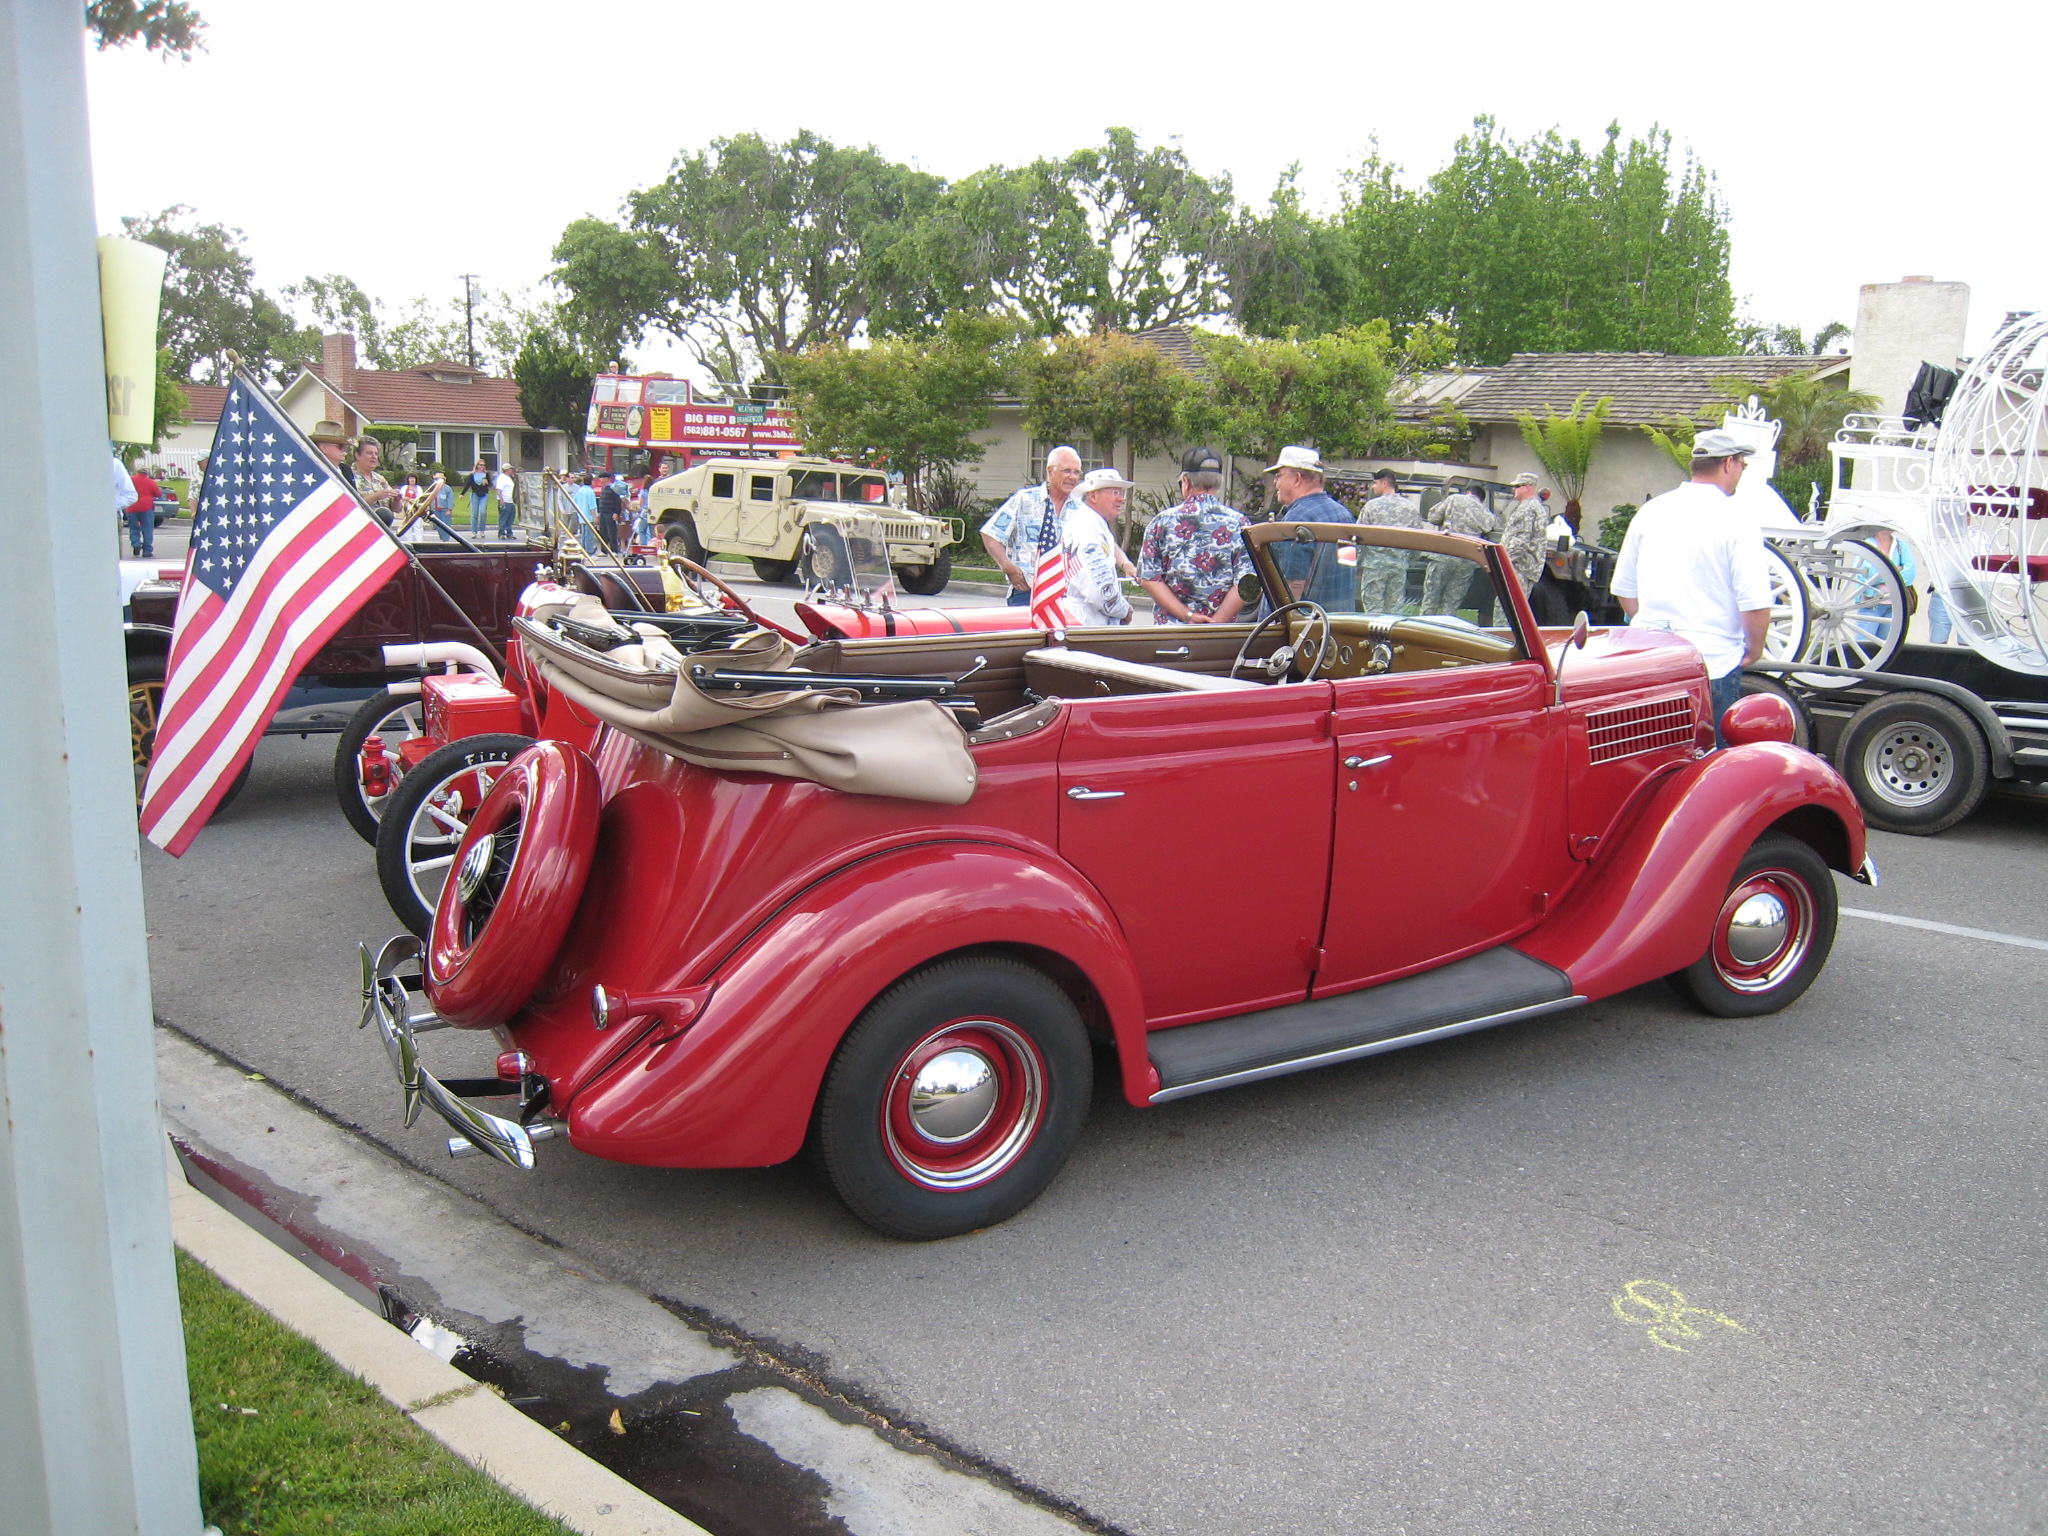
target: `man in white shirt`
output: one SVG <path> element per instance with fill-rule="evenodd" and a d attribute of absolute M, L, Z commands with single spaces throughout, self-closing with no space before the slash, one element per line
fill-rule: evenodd
<path fill-rule="evenodd" d="M 516 514 L 517 483 L 507 464 L 501 464 L 494 481 L 493 487 L 498 506 L 498 536 L 500 540 L 509 540 L 513 537 Z"/>
<path fill-rule="evenodd" d="M 1741 668 L 1761 658 L 1770 616 L 1770 588 L 1763 536 L 1753 518 L 1735 509 L 1730 502 L 1752 449 L 1730 432 L 1704 432 L 1694 441 L 1691 481 L 1646 503 L 1630 523 L 1611 586 L 1632 626 L 1663 628 L 1690 640 L 1701 653 L 1711 682 L 1717 737 L 1720 715 L 1740 697 Z"/>
<path fill-rule="evenodd" d="M 1091 472 L 1079 482 L 1078 499 L 1068 503 L 1060 533 L 1067 564 L 1066 602 L 1076 626 L 1110 626 L 1130 623 L 1133 611 L 1121 588 L 1111 528 L 1122 511 L 1126 495 L 1133 484 L 1108 467 Z"/>

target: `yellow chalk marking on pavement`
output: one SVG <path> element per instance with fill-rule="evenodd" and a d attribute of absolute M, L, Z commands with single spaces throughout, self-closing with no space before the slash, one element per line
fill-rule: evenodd
<path fill-rule="evenodd" d="M 1712 1310 L 1691 1305 L 1676 1288 L 1662 1281 L 1639 1279 L 1629 1281 L 1609 1302 L 1616 1319 L 1632 1327 L 1643 1327 L 1650 1341 L 1663 1348 L 1679 1352 L 1691 1352 L 1675 1339 L 1698 1340 L 1707 1336 L 1693 1319 L 1748 1334 L 1749 1330 L 1733 1319 Z"/>

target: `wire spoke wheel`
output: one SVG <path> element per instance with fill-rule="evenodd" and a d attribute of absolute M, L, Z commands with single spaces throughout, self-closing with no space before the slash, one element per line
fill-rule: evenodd
<path fill-rule="evenodd" d="M 1907 617 L 1904 587 L 1896 569 L 1880 551 L 1857 540 L 1831 545 L 1796 546 L 1795 562 L 1808 596 L 1809 628 L 1804 648 L 1797 659 L 1829 666 L 1873 670 L 1883 669 L 1895 656 L 1904 639 Z M 1836 688 L 1853 680 L 1820 674 L 1801 674 L 1798 680 L 1811 687 Z"/>
<path fill-rule="evenodd" d="M 409 930 L 425 938 L 460 845 L 477 810 L 512 758 L 531 744 L 529 737 L 501 734 L 462 739 L 423 759 L 394 789 L 376 841 L 379 882 L 394 913 Z"/>

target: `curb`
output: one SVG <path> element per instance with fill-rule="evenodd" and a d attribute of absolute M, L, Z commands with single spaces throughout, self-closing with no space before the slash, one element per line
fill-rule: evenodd
<path fill-rule="evenodd" d="M 242 1237 L 239 1252 L 265 1255 L 313 1284 L 350 1339 L 368 1333 L 406 1364 L 404 1378 L 389 1388 L 311 1325 L 289 1316 L 187 1239 L 182 1214 L 174 1214 L 179 1244 L 371 1382 L 462 1455 L 522 1496 L 591 1536 L 700 1531 L 689 1515 L 723 1526 L 727 1513 L 748 1512 L 739 1529 L 814 1529 L 836 1517 L 852 1536 L 1065 1536 L 1114 1530 L 1057 1497 L 1017 1485 L 1006 1471 L 939 1444 L 715 1325 L 707 1330 L 577 1255 L 525 1233 L 480 1202 L 170 1028 L 157 1030 L 161 1116 L 189 1185 L 174 1185 L 174 1213 L 193 1210 Z M 614 1475 L 587 1451 L 608 1416 L 612 1436 L 631 1431 L 636 1458 L 623 1470 L 655 1477 L 639 1498 L 658 1507 L 669 1524 L 622 1524 L 627 1507 L 581 1479 Z M 466 1450 L 437 1426 L 478 1414 L 510 1415 L 517 1448 Z M 720 1468 L 683 1486 L 661 1479 L 661 1457 L 684 1441 L 664 1437 L 685 1424 L 700 1465 L 708 1447 Z M 498 1467 L 567 1467 L 562 1491 L 530 1487 L 498 1473 Z M 516 1407 L 541 1402 L 580 1428 L 565 1442 Z M 509 1387 L 513 1403 L 500 1400 L 451 1359 Z M 435 1393 L 460 1390 L 461 1415 L 425 1406 Z M 687 1516 L 653 1499 L 671 1488 L 684 1497 Z M 407 1135 L 435 1153 L 441 1138 L 422 1126 Z M 551 1460 L 530 1462 L 523 1447 L 537 1434 Z"/>
<path fill-rule="evenodd" d="M 364 1380 L 456 1455 L 538 1509 L 586 1536 L 710 1536 L 702 1529 L 564 1443 L 477 1382 L 403 1335 L 189 1186 L 172 1159 L 168 1172 L 172 1225 L 176 1243 L 230 1286 Z"/>

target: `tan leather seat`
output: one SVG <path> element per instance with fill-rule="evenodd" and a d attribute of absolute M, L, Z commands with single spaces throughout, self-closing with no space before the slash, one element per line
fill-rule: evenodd
<path fill-rule="evenodd" d="M 1257 681 L 1188 672 L 1058 647 L 1029 650 L 1023 657 L 1028 685 L 1043 697 L 1080 697 L 1186 691 L 1225 691 L 1261 687 Z"/>

